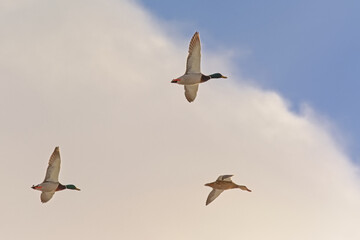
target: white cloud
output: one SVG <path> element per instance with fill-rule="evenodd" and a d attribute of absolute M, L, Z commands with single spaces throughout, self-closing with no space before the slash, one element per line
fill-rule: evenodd
<path fill-rule="evenodd" d="M 324 126 L 307 115 L 297 115 L 289 111 L 288 103 L 278 94 L 241 84 L 226 56 L 216 56 L 203 47 L 203 69 L 205 73 L 220 72 L 229 76 L 229 80 L 215 80 L 201 85 L 196 101 L 190 104 L 185 100 L 182 87 L 170 83 L 171 79 L 183 73 L 187 51 L 184 47 L 191 36 L 183 40 L 182 46 L 161 30 L 157 21 L 132 1 L 103 1 L 27 1 L 6 5 L 1 9 L 0 66 L 1 81 L 0 96 L 1 119 L 0 156 L 3 166 L 0 171 L 0 179 L 3 184 L 4 196 L 0 201 L 3 211 L 0 225 L 5 227 L 1 234 L 8 239 L 47 239 L 50 235 L 54 240 L 67 238 L 92 239 L 117 239 L 121 238 L 142 239 L 286 239 L 358 239 L 360 235 L 357 224 L 360 214 L 360 191 L 356 169 Z M 66 191 L 58 193 L 47 205 L 40 204 L 38 193 L 29 188 L 42 180 L 48 158 L 56 145 L 60 145 L 63 162 L 60 177 L 63 183 L 74 183 L 84 191 L 78 192 Z M 235 174 L 234 181 L 248 186 L 253 192 L 247 193 L 234 190 L 223 193 L 215 202 L 205 208 L 205 200 L 210 190 L 202 184 L 214 180 L 219 174 Z"/>

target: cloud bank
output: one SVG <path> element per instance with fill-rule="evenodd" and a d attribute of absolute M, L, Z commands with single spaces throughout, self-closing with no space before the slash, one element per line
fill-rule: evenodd
<path fill-rule="evenodd" d="M 223 72 L 229 80 L 214 80 L 200 86 L 196 101 L 190 104 L 185 100 L 182 87 L 170 83 L 170 79 L 183 74 L 190 35 L 180 41 L 169 36 L 160 23 L 135 1 L 102 1 L 3 1 L 0 13 L 0 72 L 1 78 L 0 99 L 1 115 L 0 156 L 2 164 L 0 177 L 4 190 L 1 200 L 2 214 L 0 225 L 4 227 L 1 234 L 7 239 L 118 239 L 122 238 L 135 239 L 300 239 L 359 239 L 358 221 L 360 217 L 360 192 L 357 170 L 325 127 L 305 114 L 296 114 L 290 111 L 288 104 L 278 93 L 267 91 L 242 83 L 229 59 L 209 52 L 203 39 L 203 73 Z M 40 204 L 39 193 L 30 189 L 31 185 L 42 181 L 50 153 L 59 144 L 62 158 L 61 183 L 75 183 L 83 192 L 64 191 L 56 194 L 49 204 Z M 205 200 L 211 188 L 203 187 L 204 183 L 215 180 L 219 174 L 234 174 L 234 182 L 247 185 L 254 192 L 248 193 L 234 190 L 225 192 L 209 206 L 205 207 Z"/>

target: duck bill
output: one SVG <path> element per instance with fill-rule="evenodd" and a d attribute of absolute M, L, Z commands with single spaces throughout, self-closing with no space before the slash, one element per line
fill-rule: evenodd
<path fill-rule="evenodd" d="M 74 188 L 76 189 L 75 190 L 80 191 L 82 190 L 78 188 Z"/>
<path fill-rule="evenodd" d="M 222 76 L 222 78 L 227 79 L 227 77 L 226 76 Z"/>
<path fill-rule="evenodd" d="M 172 83 L 176 83 L 181 80 L 179 79 L 174 79 L 170 82 Z"/>

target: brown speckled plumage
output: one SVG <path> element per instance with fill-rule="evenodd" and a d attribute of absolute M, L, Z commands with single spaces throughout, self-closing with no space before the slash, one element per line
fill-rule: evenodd
<path fill-rule="evenodd" d="M 214 200 L 225 190 L 237 188 L 239 188 L 246 191 L 250 192 L 252 191 L 245 186 L 243 185 L 238 185 L 233 182 L 232 183 L 231 177 L 234 175 L 222 175 L 218 177 L 218 179 L 214 182 L 213 182 L 205 184 L 205 186 L 209 186 L 209 187 L 213 188 L 213 189 L 208 196 L 206 203 L 207 206 L 209 204 Z"/>

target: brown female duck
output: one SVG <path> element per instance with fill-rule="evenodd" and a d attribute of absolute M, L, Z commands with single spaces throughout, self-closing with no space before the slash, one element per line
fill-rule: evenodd
<path fill-rule="evenodd" d="M 237 188 L 239 188 L 246 191 L 250 192 L 252 191 L 245 186 L 243 185 L 238 185 L 233 182 L 232 183 L 231 177 L 234 175 L 222 175 L 218 177 L 218 179 L 214 182 L 213 182 L 205 184 L 205 186 L 208 186 L 213 188 L 213 189 L 208 196 L 206 203 L 207 206 L 209 204 L 214 200 L 225 190 Z"/>

